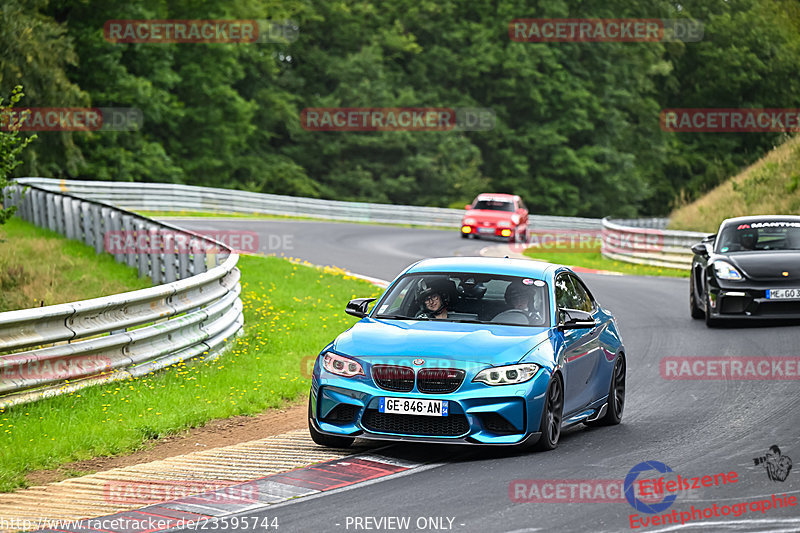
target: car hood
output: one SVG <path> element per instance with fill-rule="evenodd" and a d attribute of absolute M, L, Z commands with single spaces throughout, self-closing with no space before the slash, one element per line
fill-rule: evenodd
<path fill-rule="evenodd" d="M 332 348 L 340 353 L 365 359 L 371 363 L 398 364 L 409 364 L 415 359 L 427 359 L 425 366 L 437 366 L 426 364 L 438 360 L 442 365 L 444 360 L 448 360 L 497 365 L 517 362 L 540 343 L 548 339 L 550 328 L 458 323 L 439 321 L 411 321 L 364 318 L 338 337 Z"/>
<path fill-rule="evenodd" d="M 464 216 L 464 218 L 475 218 L 476 220 L 490 222 L 497 222 L 502 220 L 509 221 L 515 213 L 511 212 L 490 210 L 468 210 Z"/>
<path fill-rule="evenodd" d="M 755 281 L 800 280 L 800 250 L 775 250 L 773 251 L 747 252 L 737 252 L 719 256 L 728 261 L 747 277 Z M 782 272 L 788 272 L 789 276 L 783 276 Z"/>

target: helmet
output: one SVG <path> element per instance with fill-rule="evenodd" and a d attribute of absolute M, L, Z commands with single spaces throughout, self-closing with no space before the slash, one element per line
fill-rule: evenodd
<path fill-rule="evenodd" d="M 533 291 L 529 288 L 516 282 L 510 282 L 505 290 L 504 297 L 507 304 L 513 307 L 516 307 L 516 302 L 525 301 L 528 307 L 532 306 Z"/>
<path fill-rule="evenodd" d="M 739 239 L 743 249 L 750 250 L 754 250 L 758 240 L 758 232 L 754 230 L 752 231 L 747 231 L 740 234 Z"/>
<path fill-rule="evenodd" d="M 445 279 L 427 279 L 423 278 L 418 282 L 416 292 L 416 298 L 417 302 L 424 311 L 430 314 L 438 314 L 443 308 L 447 308 L 451 302 L 451 291 L 453 288 L 453 283 Z M 425 305 L 425 301 L 430 295 L 439 294 L 442 304 L 437 310 L 428 310 Z"/>

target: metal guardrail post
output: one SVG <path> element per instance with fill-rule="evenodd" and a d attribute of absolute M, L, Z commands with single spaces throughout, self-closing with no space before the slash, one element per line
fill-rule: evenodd
<path fill-rule="evenodd" d="M 122 226 L 121 213 L 116 211 L 112 211 L 107 219 L 110 223 L 106 231 L 107 239 L 108 244 L 113 244 L 112 238 L 115 239 L 119 239 L 122 234 Z M 124 263 L 126 259 L 126 256 L 118 250 L 114 254 L 115 261 L 119 263 Z"/>
<path fill-rule="evenodd" d="M 137 256 L 132 250 L 127 248 L 127 244 L 132 238 L 134 234 L 133 231 L 134 225 L 132 216 L 128 214 L 123 214 L 121 227 L 123 233 L 120 240 L 124 243 L 126 250 L 124 255 L 125 259 L 125 264 L 130 267 L 137 268 Z"/>
<path fill-rule="evenodd" d="M 137 263 L 139 278 L 150 277 L 150 255 L 140 248 L 137 254 Z M 136 233 L 137 241 L 140 237 L 144 240 L 145 230 L 145 225 L 143 221 L 137 220 L 134 225 Z"/>
<path fill-rule="evenodd" d="M 92 240 L 94 245 L 95 251 L 98 254 L 102 252 L 104 248 L 104 238 L 102 224 L 102 216 L 103 212 L 101 206 L 94 204 L 90 207 L 91 210 L 93 226 L 92 230 L 93 236 Z"/>

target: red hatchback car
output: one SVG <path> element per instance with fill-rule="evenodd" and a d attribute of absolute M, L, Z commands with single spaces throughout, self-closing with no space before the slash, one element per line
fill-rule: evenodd
<path fill-rule="evenodd" d="M 467 211 L 462 220 L 461 227 L 461 234 L 463 238 L 467 238 L 471 235 L 477 238 L 483 236 L 506 238 L 510 242 L 527 242 L 528 230 L 528 210 L 519 196 L 507 194 L 484 193 L 477 196 L 471 205 L 464 206 Z"/>

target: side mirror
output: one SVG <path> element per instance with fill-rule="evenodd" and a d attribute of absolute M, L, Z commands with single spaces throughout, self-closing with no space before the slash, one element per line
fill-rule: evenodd
<path fill-rule="evenodd" d="M 559 317 L 558 330 L 563 331 L 573 329 L 585 329 L 594 328 L 597 324 L 591 313 L 574 309 L 559 309 Z"/>
<path fill-rule="evenodd" d="M 377 298 L 359 298 L 349 301 L 345 310 L 347 314 L 361 318 L 365 317 L 367 315 L 369 302 L 370 303 Z"/>
<path fill-rule="evenodd" d="M 704 257 L 708 257 L 709 255 L 707 246 L 705 242 L 695 243 L 691 248 L 692 252 L 697 255 Z"/>
<path fill-rule="evenodd" d="M 469 210 L 473 207 L 469 204 L 465 205 L 465 210 Z"/>

